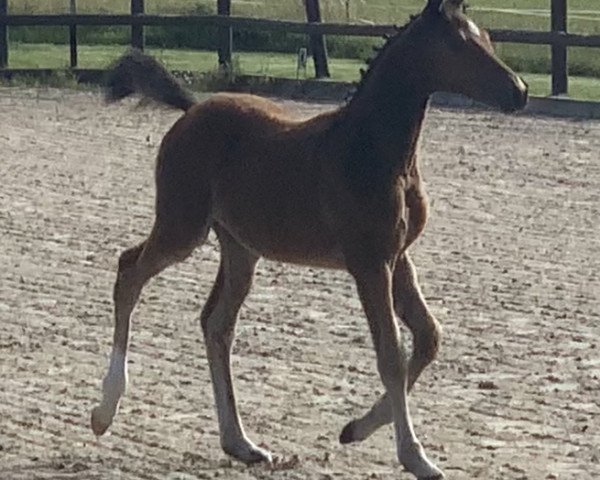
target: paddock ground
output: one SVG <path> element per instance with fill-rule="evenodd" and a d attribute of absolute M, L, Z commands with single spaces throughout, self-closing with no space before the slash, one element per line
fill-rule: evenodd
<path fill-rule="evenodd" d="M 363 444 L 341 447 L 336 440 L 345 422 L 365 411 L 381 390 L 366 324 L 348 274 L 261 262 L 254 287 L 241 315 L 233 364 L 241 411 L 249 436 L 275 453 L 275 465 L 247 467 L 226 458 L 219 448 L 216 419 L 198 317 L 216 272 L 218 251 L 213 239 L 184 264 L 170 268 L 147 286 L 133 324 L 129 390 L 110 434 L 96 441 L 88 427 L 89 411 L 97 403 L 111 341 L 112 286 L 118 253 L 143 239 L 151 226 L 153 205 L 153 160 L 159 141 L 179 113 L 126 105 L 106 108 L 95 93 L 0 88 L 0 478 L 8 480 L 53 479 L 356 479 L 411 478 L 396 465 L 391 428 L 384 428 Z M 509 116 L 480 111 L 434 110 L 429 114 L 422 146 L 422 158 L 432 204 L 430 224 L 413 252 L 427 299 L 446 330 L 440 357 L 422 378 L 410 400 L 417 431 L 431 457 L 438 461 L 450 479 L 600 479 L 600 122 Z M 305 117 L 333 106 L 286 101 L 288 108 Z"/>

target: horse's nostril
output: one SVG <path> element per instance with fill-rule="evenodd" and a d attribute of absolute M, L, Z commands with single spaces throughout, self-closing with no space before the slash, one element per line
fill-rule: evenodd
<path fill-rule="evenodd" d="M 528 87 L 527 83 L 518 76 L 516 76 L 514 84 L 513 97 L 514 104 L 516 108 L 522 108 L 526 105 L 528 98 Z"/>

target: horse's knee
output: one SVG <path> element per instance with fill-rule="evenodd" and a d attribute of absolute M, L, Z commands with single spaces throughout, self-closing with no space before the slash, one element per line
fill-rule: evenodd
<path fill-rule="evenodd" d="M 397 332 L 392 331 L 387 332 L 379 332 L 378 338 L 374 338 L 375 350 L 376 350 L 377 368 L 382 382 L 387 390 L 395 390 L 403 381 L 408 372 L 408 359 L 403 348 L 401 346 L 401 340 Z"/>

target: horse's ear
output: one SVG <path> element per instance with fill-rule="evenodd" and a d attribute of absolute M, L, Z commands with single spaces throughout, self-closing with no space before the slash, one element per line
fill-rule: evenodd
<path fill-rule="evenodd" d="M 439 12 L 445 14 L 448 19 L 452 18 L 457 12 L 461 12 L 463 8 L 463 0 L 443 0 L 439 6 Z"/>
<path fill-rule="evenodd" d="M 428 0 L 424 12 L 432 14 L 442 14 L 449 18 L 451 18 L 455 13 L 461 9 L 463 4 L 463 0 Z"/>

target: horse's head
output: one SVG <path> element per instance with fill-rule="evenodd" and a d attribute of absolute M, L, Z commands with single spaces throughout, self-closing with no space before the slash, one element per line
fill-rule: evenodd
<path fill-rule="evenodd" d="M 423 79 L 429 92 L 442 91 L 461 94 L 494 107 L 507 111 L 521 110 L 527 104 L 528 90 L 526 83 L 496 56 L 488 34 L 467 17 L 464 11 L 463 0 L 429 0 L 420 17 L 420 41 L 414 43 L 414 47 L 420 56 L 424 66 Z"/>

